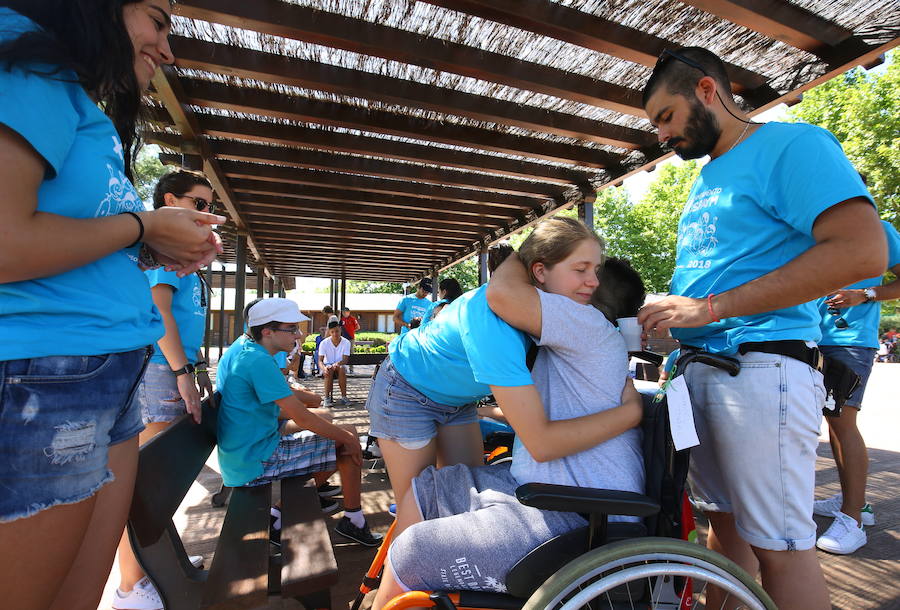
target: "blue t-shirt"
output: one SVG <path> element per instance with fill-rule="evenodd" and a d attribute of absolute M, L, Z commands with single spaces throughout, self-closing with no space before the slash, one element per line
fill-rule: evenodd
<path fill-rule="evenodd" d="M 394 367 L 410 384 L 435 402 L 451 406 L 460 406 L 471 403 L 489 394 L 489 386 L 524 386 L 534 384 L 525 363 L 525 358 L 530 341 L 523 333 L 510 326 L 490 310 L 486 298 L 486 285 L 466 293 L 445 307 L 439 316 L 429 324 L 402 335 L 390 343 L 389 352 Z"/>
<path fill-rule="evenodd" d="M 824 302 L 827 297 L 823 297 L 816 302 L 821 316 L 822 345 L 830 345 L 879 348 L 879 328 L 881 307 L 879 302 L 870 302 L 838 310 L 848 325 L 846 329 L 840 329 L 833 325 L 838 316 L 833 316 L 827 312 L 828 307 Z M 900 235 L 890 222 L 882 221 L 887 240 L 888 250 L 888 269 L 900 264 Z M 860 289 L 882 285 L 882 275 L 864 280 L 851 285 L 849 289 Z"/>
<path fill-rule="evenodd" d="M 415 318 L 422 318 L 424 322 L 425 315 L 432 306 L 432 301 L 428 298 L 418 298 L 414 295 L 410 295 L 402 298 L 395 309 L 402 311 L 402 320 L 408 324 Z M 406 327 L 402 327 L 400 332 L 403 334 L 410 330 Z"/>
<path fill-rule="evenodd" d="M 219 361 L 217 369 L 217 388 L 221 393 L 218 412 L 217 429 L 217 451 L 224 484 L 228 486 L 240 486 L 246 484 L 263 474 L 263 461 L 271 457 L 279 442 L 279 408 L 275 401 L 290 396 L 292 391 L 272 356 L 259 344 L 243 336 L 232 344 Z"/>
<path fill-rule="evenodd" d="M 448 304 L 449 301 L 446 299 L 441 299 L 430 303 L 429 307 L 424 316 L 421 325 L 425 325 L 432 321 L 435 314 L 435 310 L 440 306 Z"/>
<path fill-rule="evenodd" d="M 187 362 L 196 363 L 198 352 L 203 341 L 206 327 L 206 307 L 202 305 L 206 300 L 201 297 L 201 292 L 205 287 L 198 276 L 194 274 L 179 278 L 175 272 L 168 272 L 161 268 L 145 271 L 151 288 L 161 284 L 171 286 L 173 290 L 171 307 Z M 157 343 L 151 361 L 160 364 L 169 364 Z"/>
<path fill-rule="evenodd" d="M 815 245 L 812 229 L 816 218 L 831 206 L 855 197 L 871 199 L 857 172 L 848 161 L 835 137 L 823 128 L 801 124 L 769 123 L 759 128 L 737 147 L 707 164 L 694 183 L 679 223 L 676 266 L 671 285 L 671 294 L 705 299 L 710 293 L 721 293 L 760 277 L 784 265 Z M 672 335 L 683 343 L 713 352 L 734 353 L 741 343 L 789 339 L 818 341 L 820 316 L 813 302 L 760 314 L 728 318 L 702 327 L 672 329 Z"/>
<path fill-rule="evenodd" d="M 118 251 L 70 271 L 46 277 L 0 284 L 0 361 L 56 355 L 96 355 L 129 351 L 154 343 L 164 332 L 161 318 L 152 301 L 146 278 L 137 265 L 137 247 Z M 46 162 L 46 171 L 37 193 L 37 210 L 74 218 L 92 218 L 145 209 L 139 196 L 125 175 L 121 142 L 112 123 L 88 96 L 70 71 L 48 77 L 0 67 L 0 123 L 20 135 Z M 0 8 L 0 41 L 12 40 L 21 32 L 39 29 L 33 22 L 6 8 Z M 56 247 L 48 243 L 41 247 Z"/>

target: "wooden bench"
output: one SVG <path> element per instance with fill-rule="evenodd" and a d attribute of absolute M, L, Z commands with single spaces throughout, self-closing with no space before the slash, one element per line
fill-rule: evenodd
<path fill-rule="evenodd" d="M 216 411 L 204 401 L 202 425 L 195 425 L 187 415 L 180 417 L 166 430 L 141 448 L 134 496 L 128 520 L 128 533 L 139 562 L 159 593 L 167 610 L 243 608 L 266 604 L 269 595 L 298 599 L 308 610 L 331 608 L 329 587 L 337 582 L 337 566 L 315 487 L 308 486 L 303 478 L 281 480 L 282 520 L 281 550 L 269 543 L 269 510 L 272 503 L 272 485 L 234 488 L 209 571 L 191 565 L 172 518 L 216 444 Z"/>

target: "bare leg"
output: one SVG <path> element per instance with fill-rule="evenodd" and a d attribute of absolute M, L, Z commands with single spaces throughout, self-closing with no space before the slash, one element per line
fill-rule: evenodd
<path fill-rule="evenodd" d="M 324 369 L 324 382 L 325 398 L 332 398 L 333 384 L 333 375 L 332 371 L 328 369 Z"/>
<path fill-rule="evenodd" d="M 346 398 L 347 392 L 347 374 L 346 369 L 343 365 L 338 368 L 338 380 L 342 398 Z"/>
<path fill-rule="evenodd" d="M 398 504 L 397 515 L 397 523 L 394 533 L 394 539 L 410 526 L 423 520 L 411 487 Z M 385 561 L 381 583 L 373 601 L 372 610 L 380 610 L 388 601 L 404 592 L 392 573 L 390 563 Z"/>
<path fill-rule="evenodd" d="M 109 448 L 109 467 L 115 475 L 115 480 L 101 488 L 78 553 L 51 607 L 60 610 L 95 610 L 99 604 L 102 594 L 126 520 L 132 497 L 137 466 L 138 448 L 138 438 L 134 437 Z M 55 544 L 45 548 L 56 549 Z"/>
<path fill-rule="evenodd" d="M 427 466 L 435 464 L 437 442 L 433 438 L 424 448 L 412 450 L 403 448 L 398 442 L 388 439 L 381 438 L 378 442 L 385 461 L 394 494 L 395 499 L 402 499 L 405 495 L 410 486 L 412 479 L 424 470 Z"/>
<path fill-rule="evenodd" d="M 337 454 L 337 466 L 341 481 L 341 486 L 343 491 L 344 507 L 352 510 L 361 507 L 361 499 L 360 495 L 361 487 L 361 466 L 355 463 L 350 456 Z M 348 424 L 339 426 L 339 427 L 350 432 L 358 437 L 358 432 L 354 426 Z"/>
<path fill-rule="evenodd" d="M 479 426 L 477 422 L 469 424 L 452 426 L 443 426 L 438 428 L 437 442 L 438 446 L 438 467 L 462 463 L 474 467 L 483 465 L 483 443 Z"/>
<path fill-rule="evenodd" d="M 132 590 L 137 582 L 141 580 L 145 575 L 136 558 L 126 531 L 122 535 L 118 547 L 120 578 L 119 590 L 126 593 Z M 139 442 L 141 446 L 167 428 L 172 422 L 152 422 L 147 424 L 145 428 L 139 435 Z"/>
<path fill-rule="evenodd" d="M 4 607 L 26 610 L 43 610 L 49 607 L 62 585 L 68 571 L 74 562 L 88 526 L 98 495 L 94 495 L 78 503 L 55 506 L 30 517 L 0 524 L 0 548 L 4 549 L 4 566 L 0 573 L 0 598 Z M 15 560 L 9 558 L 14 548 Z"/>
<path fill-rule="evenodd" d="M 840 417 L 828 419 L 830 439 L 838 470 L 843 497 L 842 512 L 852 517 L 860 524 L 861 510 L 865 503 L 865 494 L 868 466 L 868 455 L 864 440 L 857 426 L 858 409 L 854 407 L 844 407 Z"/>
<path fill-rule="evenodd" d="M 709 530 L 707 542 L 707 547 L 727 557 L 736 563 L 752 576 L 756 576 L 759 571 L 759 562 L 750 545 L 740 537 L 736 529 L 732 513 L 712 512 L 705 513 L 709 521 Z M 726 604 L 721 591 L 717 588 L 710 585 L 707 589 L 707 600 L 706 607 L 727 609 L 737 607 L 738 602 L 734 601 L 732 605 Z"/>
<path fill-rule="evenodd" d="M 765 550 L 753 547 L 760 563 L 763 586 L 778 608 L 785 610 L 830 610 L 831 608 L 826 582 L 814 549 L 799 551 L 775 551 Z"/>

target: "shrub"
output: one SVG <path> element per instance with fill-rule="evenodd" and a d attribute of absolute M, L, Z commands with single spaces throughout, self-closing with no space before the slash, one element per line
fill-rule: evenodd
<path fill-rule="evenodd" d="M 304 352 L 313 352 L 315 349 L 315 342 L 314 340 L 312 341 L 306 341 L 303 343 L 301 347 Z"/>
<path fill-rule="evenodd" d="M 891 315 L 882 315 L 879 327 L 879 337 L 892 328 L 900 329 L 900 314 L 893 314 Z"/>

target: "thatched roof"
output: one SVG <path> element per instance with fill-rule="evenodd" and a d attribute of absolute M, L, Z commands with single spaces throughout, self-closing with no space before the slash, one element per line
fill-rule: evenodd
<path fill-rule="evenodd" d="M 591 203 L 599 190 L 666 157 L 640 107 L 640 91 L 662 49 L 698 44 L 719 53 L 728 63 L 735 92 L 751 114 L 798 100 L 802 91 L 858 64 L 871 64 L 900 41 L 900 4 L 894 0 L 692 0 L 561 0 L 179 0 L 171 41 L 177 65 L 158 74 L 148 100 L 154 120 L 145 138 L 164 147 L 163 161 L 204 169 L 231 216 L 226 237 L 247 236 L 251 258 L 273 276 L 301 275 L 403 281 L 429 274 L 563 206 Z"/>

